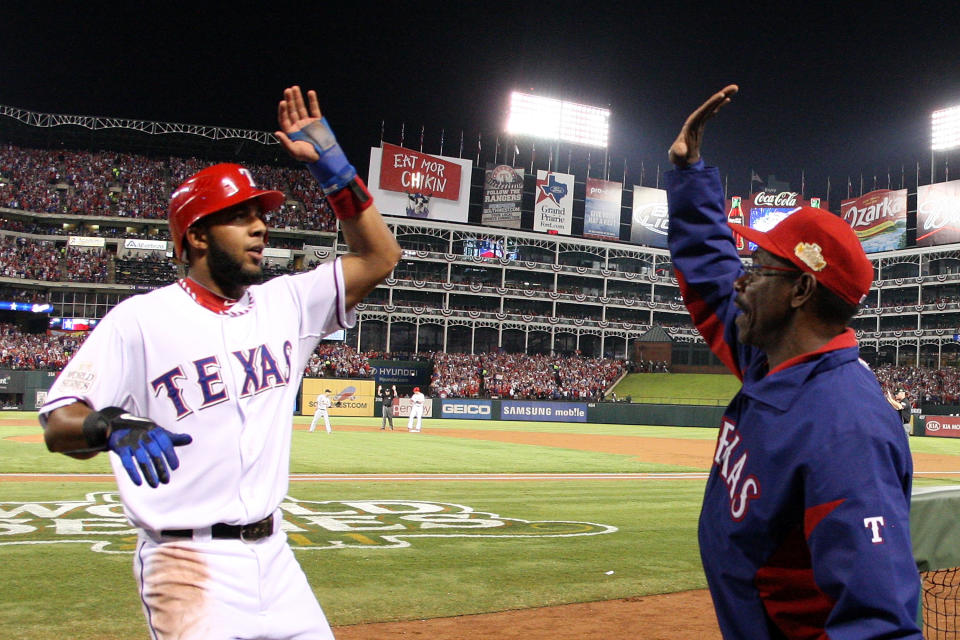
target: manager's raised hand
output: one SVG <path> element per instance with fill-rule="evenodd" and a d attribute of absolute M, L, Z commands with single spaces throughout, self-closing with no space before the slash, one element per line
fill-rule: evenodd
<path fill-rule="evenodd" d="M 731 84 L 714 94 L 689 116 L 682 127 L 678 136 L 669 149 L 669 161 L 679 168 L 685 168 L 699 160 L 703 133 L 706 122 L 712 117 L 724 106 L 730 102 L 732 98 L 738 91 L 738 86 Z"/>

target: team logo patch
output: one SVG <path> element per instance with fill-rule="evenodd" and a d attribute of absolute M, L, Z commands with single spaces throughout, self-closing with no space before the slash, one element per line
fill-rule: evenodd
<path fill-rule="evenodd" d="M 800 242 L 795 247 L 794 252 L 797 257 L 812 270 L 818 272 L 823 270 L 828 265 L 823 255 L 821 247 L 815 243 L 806 243 Z"/>
<path fill-rule="evenodd" d="M 283 516 L 283 527 L 292 548 L 324 550 L 351 548 L 408 548 L 420 538 L 453 538 L 468 537 L 501 538 L 563 537 L 598 535 L 617 532 L 617 526 L 575 521 L 532 521 L 479 511 L 465 505 L 426 501 L 375 500 L 339 501 L 305 501 L 288 497 L 280 506 Z M 124 517 L 119 495 L 115 492 L 91 492 L 84 499 L 43 502 L 0 502 L 0 546 L 26 544 L 83 544 L 100 553 L 132 553 L 136 548 L 137 532 Z"/>

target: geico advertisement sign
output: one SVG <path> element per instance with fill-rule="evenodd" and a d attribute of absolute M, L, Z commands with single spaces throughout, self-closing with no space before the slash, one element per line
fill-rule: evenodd
<path fill-rule="evenodd" d="M 492 418 L 492 405 L 490 401 L 448 400 L 443 400 L 441 407 L 442 418 L 488 420 Z"/>
<path fill-rule="evenodd" d="M 399 398 L 397 402 L 394 406 L 394 417 L 409 417 L 411 408 L 412 405 L 409 398 Z M 423 414 L 424 419 L 432 417 L 432 402 L 428 397 L 423 404 L 424 409 Z"/>
<path fill-rule="evenodd" d="M 932 436 L 960 438 L 960 417 L 952 416 L 927 416 L 925 424 L 926 435 Z"/>

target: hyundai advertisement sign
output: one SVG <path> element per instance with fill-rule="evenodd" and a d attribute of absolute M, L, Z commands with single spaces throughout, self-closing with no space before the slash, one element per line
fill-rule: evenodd
<path fill-rule="evenodd" d="M 587 405 L 583 403 L 570 403 L 527 401 L 505 401 L 501 405 L 501 420 L 565 422 L 586 422 L 587 412 Z"/>
<path fill-rule="evenodd" d="M 453 419 L 490 420 L 492 417 L 492 403 L 488 400 L 478 400 L 459 399 L 455 400 L 442 400 L 441 407 L 441 417 Z"/>

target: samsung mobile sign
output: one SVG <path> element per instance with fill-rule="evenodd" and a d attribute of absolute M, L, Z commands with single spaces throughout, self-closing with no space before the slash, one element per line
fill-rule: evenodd
<path fill-rule="evenodd" d="M 503 401 L 501 405 L 501 420 L 561 422 L 586 422 L 586 403 L 572 403 L 525 401 Z"/>

